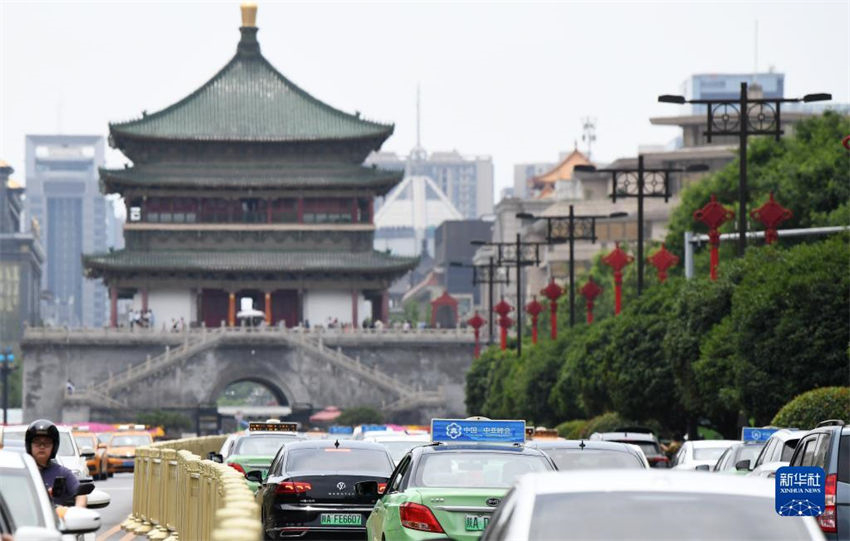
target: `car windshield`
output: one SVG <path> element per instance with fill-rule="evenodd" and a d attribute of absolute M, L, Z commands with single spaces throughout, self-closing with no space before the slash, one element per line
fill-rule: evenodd
<path fill-rule="evenodd" d="M 643 462 L 633 455 L 625 452 L 605 450 L 586 450 L 562 448 L 551 448 L 543 450 L 553 461 L 559 470 L 600 469 L 613 469 L 644 468 Z"/>
<path fill-rule="evenodd" d="M 87 448 L 96 449 L 96 440 L 93 436 L 85 435 L 74 435 L 77 445 L 80 449 Z"/>
<path fill-rule="evenodd" d="M 774 513 L 772 499 L 722 494 L 703 494 L 660 492 L 633 492 L 621 493 L 600 492 L 596 493 L 567 493 L 538 495 L 535 500 L 527 539 L 555 539 L 568 532 L 572 538 L 598 540 L 621 539 L 639 540 L 708 539 L 810 539 L 804 521 L 782 517 Z"/>
<path fill-rule="evenodd" d="M 60 431 L 59 434 L 60 438 L 59 447 L 57 451 L 57 456 L 76 456 L 71 434 L 67 432 Z M 16 441 L 25 442 L 25 431 L 6 431 L 4 434 L 4 442 L 7 441 L 11 442 Z M 14 442 L 11 446 L 15 446 Z"/>
<path fill-rule="evenodd" d="M 275 434 L 277 435 L 264 435 L 244 436 L 238 440 L 234 449 L 229 455 L 267 456 L 272 457 L 277 454 L 278 450 L 286 443 L 299 440 L 298 436 L 292 435 Z"/>
<path fill-rule="evenodd" d="M 649 441 L 620 440 L 619 440 L 618 443 L 625 443 L 635 445 L 639 447 L 644 453 L 647 457 L 651 456 L 660 455 L 660 450 L 657 443 Z"/>
<path fill-rule="evenodd" d="M 111 439 L 110 444 L 111 447 L 136 447 L 150 445 L 152 441 L 149 435 L 116 435 Z"/>
<path fill-rule="evenodd" d="M 415 447 L 428 444 L 427 442 L 415 441 L 387 441 L 379 442 L 388 449 L 395 463 L 399 462 L 409 450 Z"/>
<path fill-rule="evenodd" d="M 726 447 L 706 447 L 702 448 L 694 448 L 693 457 L 694 455 L 694 460 L 705 461 L 716 461 L 723 453 L 726 449 Z"/>
<path fill-rule="evenodd" d="M 10 469 L 2 468 L 0 472 L 0 492 L 10 510 L 16 526 L 45 526 L 44 518 L 39 511 L 40 507 L 35 491 L 35 487 L 24 469 Z"/>
<path fill-rule="evenodd" d="M 101 443 L 106 443 L 108 444 L 110 439 L 113 435 L 110 433 L 99 433 L 101 434 L 97 434 L 98 441 Z"/>
<path fill-rule="evenodd" d="M 416 473 L 413 486 L 465 488 L 510 488 L 519 476 L 527 473 L 547 471 L 551 469 L 545 458 L 541 456 L 509 452 L 464 452 L 436 452 L 425 455 Z"/>
<path fill-rule="evenodd" d="M 736 457 L 736 462 L 744 460 L 749 460 L 751 465 L 754 464 L 756 459 L 764 446 L 764 444 L 759 444 L 757 445 L 744 445 L 739 449 L 737 459 Z M 731 465 L 734 467 L 734 464 Z"/>
<path fill-rule="evenodd" d="M 393 466 L 384 450 L 340 447 L 341 448 L 329 447 L 320 449 L 312 448 L 294 449 L 287 453 L 285 468 L 286 473 L 326 471 L 360 473 L 364 472 L 377 473 L 389 477 Z"/>

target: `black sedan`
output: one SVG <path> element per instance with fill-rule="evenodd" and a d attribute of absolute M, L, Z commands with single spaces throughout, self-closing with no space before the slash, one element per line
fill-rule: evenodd
<path fill-rule="evenodd" d="M 392 457 L 384 446 L 376 443 L 350 440 L 312 440 L 290 443 L 280 449 L 272 462 L 265 480 L 260 471 L 251 471 L 245 476 L 250 480 L 261 482 L 257 497 L 261 509 L 263 528 L 268 538 L 347 537 L 363 539 L 366 521 L 377 499 L 373 492 L 357 491 L 355 484 L 362 482 L 377 483 L 381 493 L 393 469 Z"/>

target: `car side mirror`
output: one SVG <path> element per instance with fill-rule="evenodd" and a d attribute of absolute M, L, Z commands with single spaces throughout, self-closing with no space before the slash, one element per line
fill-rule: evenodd
<path fill-rule="evenodd" d="M 208 452 L 208 460 L 219 463 L 223 463 L 223 455 L 219 453 L 212 452 Z"/>
<path fill-rule="evenodd" d="M 263 476 L 261 470 L 251 470 L 245 474 L 246 480 L 262 484 L 263 482 Z"/>
<path fill-rule="evenodd" d="M 98 489 L 94 489 L 87 497 L 87 508 L 92 509 L 98 509 L 106 507 L 110 504 L 111 500 L 110 496 L 107 492 Z"/>
<path fill-rule="evenodd" d="M 750 460 L 748 459 L 746 460 L 741 460 L 737 462 L 736 462 L 735 466 L 736 470 L 741 471 L 749 471 L 750 469 Z"/>
<path fill-rule="evenodd" d="M 80 450 L 80 456 L 87 459 L 93 458 L 95 455 L 95 450 L 90 447 L 85 447 Z"/>
<path fill-rule="evenodd" d="M 101 527 L 101 517 L 97 512 L 78 507 L 69 507 L 65 512 L 60 530 L 62 533 L 71 534 L 83 534 L 95 532 Z"/>
<path fill-rule="evenodd" d="M 379 490 L 377 481 L 363 481 L 355 483 L 355 492 L 356 496 L 360 497 L 369 498 L 378 498 L 379 494 Z"/>
<path fill-rule="evenodd" d="M 81 481 L 77 490 L 75 496 L 88 495 L 92 493 L 96 488 L 91 480 L 87 480 L 85 481 Z"/>
<path fill-rule="evenodd" d="M 696 471 L 710 471 L 710 466 L 705 464 L 700 464 L 702 465 L 697 465 L 695 468 Z"/>

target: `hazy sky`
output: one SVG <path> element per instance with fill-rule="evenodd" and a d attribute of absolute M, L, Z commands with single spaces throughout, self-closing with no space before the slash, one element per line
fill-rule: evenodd
<path fill-rule="evenodd" d="M 667 143 L 679 130 L 651 126 L 649 117 L 677 113 L 677 107 L 655 103 L 658 93 L 679 93 L 683 81 L 693 73 L 752 72 L 755 64 L 755 25 L 758 20 L 758 67 L 786 73 L 786 96 L 830 91 L 838 102 L 850 103 L 850 0 L 778 2 L 335 2 L 259 2 L 258 35 L 264 55 L 286 76 L 319 99 L 348 112 L 359 110 L 365 118 L 396 124 L 396 130 L 383 148 L 405 154 L 415 143 L 415 100 L 417 83 L 422 88 L 422 141 L 428 151 L 456 149 L 465 154 L 492 155 L 496 167 L 496 192 L 512 183 L 513 163 L 553 160 L 581 137 L 581 119 L 588 115 L 597 118 L 597 139 L 592 158 L 603 162 L 636 152 L 638 145 Z M 144 108 L 151 113 L 175 102 L 212 77 L 232 56 L 239 38 L 240 2 L 49 2 L 0 0 L 0 157 L 17 169 L 13 178 L 24 181 L 24 134 L 107 134 L 107 122 L 136 118 Z M 122 164 L 123 156 L 110 152 L 109 165 Z"/>

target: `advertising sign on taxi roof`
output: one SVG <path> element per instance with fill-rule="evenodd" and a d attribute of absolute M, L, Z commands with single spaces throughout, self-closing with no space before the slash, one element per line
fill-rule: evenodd
<path fill-rule="evenodd" d="M 353 434 L 353 427 L 349 426 L 335 425 L 329 426 L 328 433 L 331 434 Z"/>
<path fill-rule="evenodd" d="M 296 432 L 298 429 L 298 424 L 296 423 L 272 422 L 274 423 L 266 422 L 251 422 L 249 425 L 249 431 L 269 431 Z"/>
<path fill-rule="evenodd" d="M 456 442 L 505 443 L 522 443 L 526 440 L 525 427 L 525 421 L 517 420 L 479 420 L 457 419 L 432 419 L 431 426 L 432 442 Z"/>
<path fill-rule="evenodd" d="M 388 429 L 387 425 L 365 424 L 360 428 L 363 433 L 368 432 L 380 432 L 387 431 Z"/>
<path fill-rule="evenodd" d="M 776 428 L 742 427 L 742 436 L 741 440 L 745 442 L 766 442 L 774 432 L 775 432 L 779 429 Z"/>

